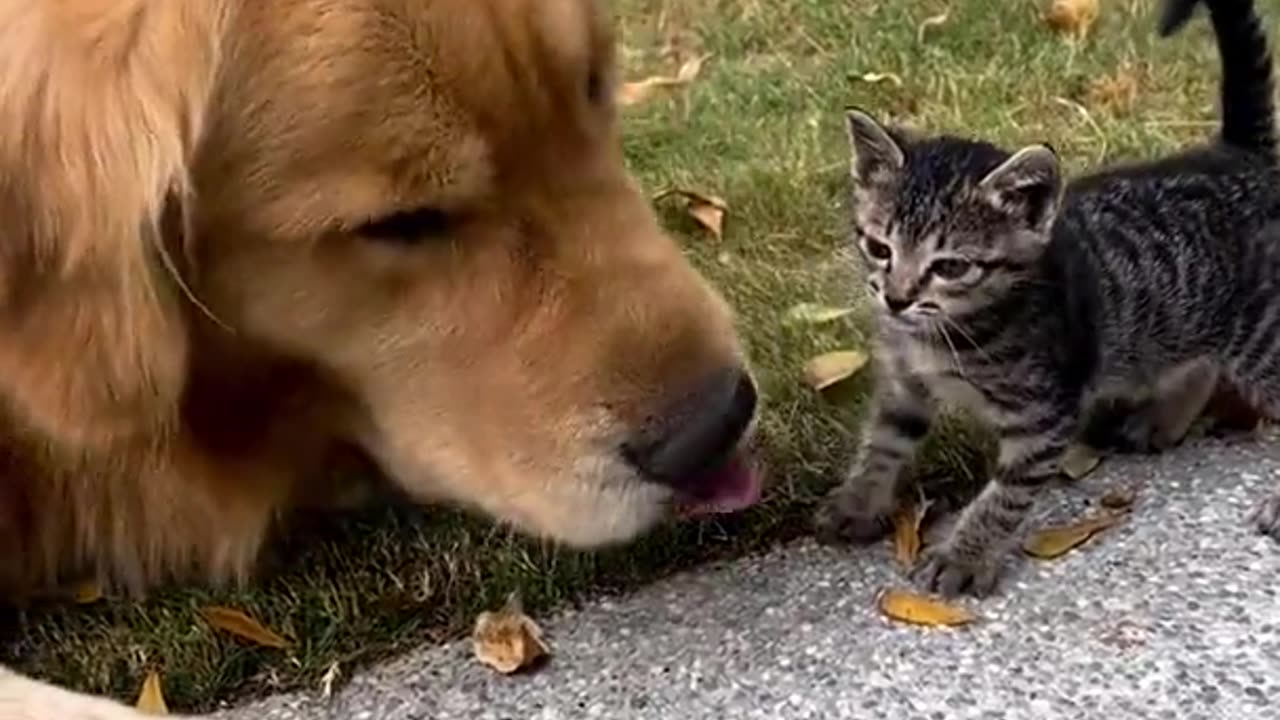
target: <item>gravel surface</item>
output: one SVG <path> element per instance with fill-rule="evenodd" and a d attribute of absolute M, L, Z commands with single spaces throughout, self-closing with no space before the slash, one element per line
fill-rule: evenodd
<path fill-rule="evenodd" d="M 1063 558 L 1049 562 L 1014 558 L 997 597 L 966 603 L 981 616 L 978 624 L 955 630 L 923 629 L 891 623 L 876 612 L 875 599 L 883 587 L 905 584 L 886 547 L 832 550 L 804 541 L 758 557 L 698 569 L 635 593 L 541 620 L 556 656 L 544 669 L 528 675 L 502 678 L 471 660 L 469 642 L 428 649 L 359 674 L 327 701 L 315 693 L 277 696 L 220 713 L 225 720 L 468 720 L 590 718 L 730 719 L 849 718 L 937 719 L 966 718 L 1176 719 L 1243 720 L 1280 717 L 1280 546 L 1254 533 L 1244 520 L 1253 505 L 1280 480 L 1280 441 L 1202 441 L 1157 458 L 1111 460 L 1079 484 L 1052 491 L 1044 502 L 1045 515 L 1063 517 L 1084 511 L 1108 488 L 1130 484 L 1139 490 L 1133 518 Z"/>

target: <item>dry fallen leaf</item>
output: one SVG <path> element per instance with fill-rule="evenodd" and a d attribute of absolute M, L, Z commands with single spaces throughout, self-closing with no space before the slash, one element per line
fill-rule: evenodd
<path fill-rule="evenodd" d="M 869 359 L 865 352 L 857 350 L 844 350 L 825 353 L 810 359 L 806 364 L 804 372 L 806 382 L 813 388 L 820 391 L 854 375 L 866 365 Z"/>
<path fill-rule="evenodd" d="M 289 641 L 239 610 L 218 606 L 210 606 L 202 609 L 201 613 L 207 622 L 213 627 L 260 646 L 284 650 L 292 645 Z"/>
<path fill-rule="evenodd" d="M 787 310 L 784 321 L 788 324 L 801 324 L 816 325 L 825 324 L 846 317 L 856 311 L 852 307 L 834 307 L 812 302 L 801 302 Z"/>
<path fill-rule="evenodd" d="M 638 81 L 621 83 L 617 89 L 615 97 L 617 104 L 624 107 L 636 105 L 646 101 L 653 97 L 659 90 L 683 87 L 692 83 L 700 73 L 704 62 L 711 56 L 703 55 L 687 60 L 678 70 L 675 76 L 652 76 Z"/>
<path fill-rule="evenodd" d="M 1083 444 L 1072 444 L 1067 448 L 1059 462 L 1060 472 L 1073 480 L 1080 480 L 1099 466 L 1102 457 L 1092 448 Z"/>
<path fill-rule="evenodd" d="M 912 502 L 904 505 L 893 516 L 895 556 L 899 563 L 908 568 L 912 567 L 918 558 L 922 543 L 920 531 L 921 524 L 927 508 L 921 504 Z"/>
<path fill-rule="evenodd" d="M 1027 554 L 1039 559 L 1055 559 L 1080 546 L 1101 532 L 1119 523 L 1125 517 L 1123 512 L 1109 512 L 1104 514 L 1065 525 L 1043 528 L 1030 534 L 1023 542 L 1023 549 Z"/>
<path fill-rule="evenodd" d="M 1129 487 L 1114 488 L 1103 494 L 1100 500 L 1100 504 L 1105 508 L 1112 510 L 1125 510 L 1132 506 L 1136 499 L 1136 493 L 1134 489 Z"/>
<path fill-rule="evenodd" d="M 477 660 L 504 674 L 511 674 L 530 666 L 549 655 L 549 649 L 543 640 L 541 630 L 534 621 L 524 614 L 517 596 L 512 595 L 503 608 L 497 611 L 484 611 L 478 617 L 472 634 L 473 652 Z"/>
<path fill-rule="evenodd" d="M 1087 105 L 1092 107 L 1124 112 L 1131 110 L 1137 100 L 1141 86 L 1141 77 L 1139 71 L 1131 65 L 1126 64 L 1113 73 L 1090 80 L 1084 98 Z"/>
<path fill-rule="evenodd" d="M 1061 33 L 1066 34 L 1077 40 L 1084 40 L 1098 17 L 1099 11 L 1099 0 L 1051 0 L 1050 6 L 1044 16 L 1044 21 L 1053 29 Z"/>
<path fill-rule="evenodd" d="M 940 26 L 949 20 L 949 10 L 924 19 L 917 28 L 917 43 L 923 43 L 925 36 L 929 29 Z"/>
<path fill-rule="evenodd" d="M 321 679 L 321 691 L 322 699 L 327 700 L 332 697 L 334 686 L 341 673 L 341 669 L 340 662 L 336 660 L 329 665 Z"/>
<path fill-rule="evenodd" d="M 861 81 L 871 84 L 878 84 L 887 82 L 897 87 L 903 87 L 903 82 L 901 77 L 894 73 L 888 72 L 883 73 L 866 73 L 859 77 Z"/>
<path fill-rule="evenodd" d="M 720 197 L 687 190 L 669 190 L 658 194 L 653 200 L 657 202 L 669 197 L 676 196 L 681 197 L 686 202 L 686 212 L 700 225 L 714 236 L 717 240 L 722 237 L 724 219 L 728 209 L 727 203 Z"/>
<path fill-rule="evenodd" d="M 102 599 L 104 595 L 101 585 L 95 581 L 90 580 L 79 583 L 72 590 L 72 596 L 75 602 L 82 605 L 94 603 Z"/>
<path fill-rule="evenodd" d="M 154 715 L 169 715 L 168 709 L 163 694 L 160 675 L 155 672 L 150 672 L 145 679 L 135 705 L 136 709 L 144 713 Z"/>
<path fill-rule="evenodd" d="M 901 590 L 886 590 L 881 596 L 878 604 L 881 612 L 890 618 L 912 624 L 928 626 L 959 626 L 974 622 L 977 618 L 966 608 L 948 604 L 932 598 Z"/>

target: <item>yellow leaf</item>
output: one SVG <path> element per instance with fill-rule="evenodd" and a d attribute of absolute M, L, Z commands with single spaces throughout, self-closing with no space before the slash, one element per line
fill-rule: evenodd
<path fill-rule="evenodd" d="M 845 307 L 833 307 L 811 302 L 802 302 L 792 307 L 786 312 L 785 321 L 789 324 L 807 324 L 816 325 L 828 323 L 846 317 L 854 312 L 855 308 Z"/>
<path fill-rule="evenodd" d="M 144 713 L 154 715 L 168 715 L 169 713 L 163 694 L 160 675 L 155 672 L 150 672 L 146 677 L 136 702 L 135 708 Z"/>
<path fill-rule="evenodd" d="M 962 607 L 951 605 L 935 599 L 902 590 L 887 590 L 880 596 L 879 609 L 883 614 L 893 619 L 912 624 L 927 626 L 958 626 L 973 623 L 977 619 L 970 611 Z"/>
<path fill-rule="evenodd" d="M 1094 450 L 1085 444 L 1071 444 L 1064 453 L 1059 462 L 1060 471 L 1073 480 L 1080 480 L 1097 468 L 1101 461 L 1100 455 Z"/>
<path fill-rule="evenodd" d="M 897 75 L 890 72 L 884 73 L 869 73 L 863 74 L 860 78 L 862 81 L 870 84 L 877 84 L 887 82 L 897 87 L 902 87 L 903 83 L 902 79 Z"/>
<path fill-rule="evenodd" d="M 1077 40 L 1084 40 L 1098 17 L 1099 11 L 1099 0 L 1051 0 L 1050 5 L 1044 16 L 1044 21 L 1054 30 L 1073 37 Z"/>
<path fill-rule="evenodd" d="M 1112 510 L 1125 510 L 1132 506 L 1136 499 L 1136 492 L 1131 488 L 1115 488 L 1105 493 L 1100 499 L 1100 504 L 1105 508 Z"/>
<path fill-rule="evenodd" d="M 90 580 L 79 583 L 75 586 L 72 591 L 73 598 L 76 603 L 82 605 L 95 603 L 103 598 L 103 591 L 101 586 L 95 581 Z"/>
<path fill-rule="evenodd" d="M 477 660 L 503 674 L 511 674 L 536 663 L 549 655 L 549 649 L 543 639 L 541 630 L 536 623 L 522 612 L 518 598 L 513 594 L 503 608 L 497 611 L 484 611 L 478 617 L 472 635 L 473 653 Z"/>
<path fill-rule="evenodd" d="M 722 237 L 724 220 L 728 207 L 724 199 L 714 195 L 710 195 L 688 190 L 675 189 L 662 192 L 655 196 L 654 201 L 660 201 L 668 197 L 677 196 L 683 198 L 686 204 L 686 212 L 701 226 L 708 231 L 718 240 Z"/>
<path fill-rule="evenodd" d="M 807 362 L 804 372 L 806 382 L 816 390 L 822 390 L 854 375 L 866 365 L 869 359 L 867 353 L 857 350 L 832 351 L 815 357 Z"/>
<path fill-rule="evenodd" d="M 924 506 L 916 503 L 910 503 L 902 505 L 893 517 L 895 555 L 899 563 L 908 568 L 912 567 L 918 558 L 922 543 L 920 529 L 924 514 Z"/>
<path fill-rule="evenodd" d="M 949 20 L 949 11 L 943 11 L 943 12 L 929 17 L 922 21 L 917 29 L 917 43 L 923 43 L 925 36 L 929 29 L 940 26 Z"/>
<path fill-rule="evenodd" d="M 1123 513 L 1112 512 L 1066 525 L 1044 528 L 1030 534 L 1023 542 L 1023 549 L 1027 554 L 1039 559 L 1055 559 L 1080 546 L 1101 532 L 1119 523 L 1123 518 Z"/>
<path fill-rule="evenodd" d="M 683 87 L 692 83 L 699 75 L 703 65 L 709 55 L 705 55 L 693 58 L 683 63 L 674 76 L 651 76 L 638 81 L 620 83 L 614 96 L 617 104 L 624 107 L 632 106 L 645 102 L 654 96 L 659 90 Z"/>
<path fill-rule="evenodd" d="M 215 628 L 257 645 L 277 649 L 286 649 L 292 645 L 289 641 L 239 610 L 218 606 L 210 606 L 202 609 L 201 613 L 207 622 Z"/>

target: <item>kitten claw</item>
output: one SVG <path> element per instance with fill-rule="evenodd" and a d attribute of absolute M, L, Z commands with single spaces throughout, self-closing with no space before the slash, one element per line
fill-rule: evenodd
<path fill-rule="evenodd" d="M 868 503 L 854 493 L 837 488 L 820 504 L 813 517 L 814 533 L 819 543 L 831 545 L 852 543 L 866 545 L 877 541 L 888 535 L 892 528 L 891 515 L 887 512 L 878 512 L 868 507 Z"/>
<path fill-rule="evenodd" d="M 974 556 L 957 552 L 947 544 L 925 548 L 915 566 L 910 573 L 911 578 L 927 591 L 939 593 L 945 597 L 955 597 L 965 592 L 977 598 L 985 598 L 995 590 L 1001 565 L 984 553 Z"/>
<path fill-rule="evenodd" d="M 1280 542 L 1280 492 L 1269 495 L 1255 507 L 1248 517 L 1248 521 L 1255 526 L 1258 532 Z"/>

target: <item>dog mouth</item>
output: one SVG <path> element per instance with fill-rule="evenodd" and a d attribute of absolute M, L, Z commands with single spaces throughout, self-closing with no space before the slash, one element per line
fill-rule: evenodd
<path fill-rule="evenodd" d="M 763 477 L 757 465 L 746 452 L 740 450 L 732 453 L 722 461 L 693 477 L 687 478 L 677 483 L 673 506 L 674 513 L 677 518 L 686 519 L 733 513 L 748 509 L 760 501 L 763 493 Z"/>

